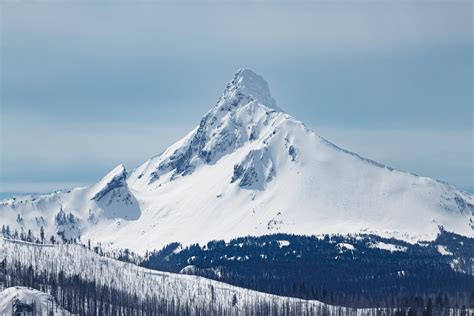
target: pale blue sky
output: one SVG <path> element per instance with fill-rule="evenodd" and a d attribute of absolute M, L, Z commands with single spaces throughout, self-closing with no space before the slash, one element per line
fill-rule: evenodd
<path fill-rule="evenodd" d="M 137 2 L 5 2 L 1 2 L 1 95 L 0 174 L 1 192 L 39 192 L 92 183 L 120 162 L 130 169 L 161 151 L 196 125 L 204 113 L 214 104 L 237 68 L 248 67 L 265 77 L 280 107 L 304 122 L 318 133 L 340 146 L 397 168 L 446 181 L 465 190 L 473 190 L 473 66 L 472 1 L 377 2 L 373 1 L 313 1 Z"/>

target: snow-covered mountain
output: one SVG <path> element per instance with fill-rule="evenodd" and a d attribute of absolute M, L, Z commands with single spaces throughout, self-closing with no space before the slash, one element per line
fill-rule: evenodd
<path fill-rule="evenodd" d="M 214 106 L 204 116 L 197 127 L 162 153 L 148 160 L 128 173 L 121 164 L 92 186 L 36 196 L 27 196 L 4 200 L 0 206 L 0 224 L 8 224 L 12 228 L 32 229 L 38 232 L 43 225 L 48 236 L 57 232 L 69 238 L 78 236 L 112 246 L 127 247 L 139 251 L 160 247 L 171 242 L 178 241 L 185 244 L 250 235 L 259 235 L 278 232 L 305 234 L 370 232 L 385 236 L 394 236 L 407 240 L 434 239 L 440 227 L 467 236 L 474 236 L 474 196 L 439 181 L 394 169 L 340 148 L 306 128 L 304 124 L 281 110 L 271 96 L 268 86 L 264 79 L 250 70 L 241 68 L 236 74 Z"/>

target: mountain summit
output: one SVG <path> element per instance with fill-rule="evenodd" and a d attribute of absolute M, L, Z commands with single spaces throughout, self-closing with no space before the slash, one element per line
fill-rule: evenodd
<path fill-rule="evenodd" d="M 221 97 L 216 105 L 216 109 L 223 110 L 231 110 L 241 105 L 254 101 L 273 109 L 279 110 L 274 99 L 272 97 L 267 83 L 264 78 L 249 69 L 241 68 L 235 75 L 231 82 L 227 86 L 222 97 Z"/>
<path fill-rule="evenodd" d="M 180 142 L 168 149 L 163 156 L 158 157 L 155 167 L 146 178 L 149 185 L 164 175 L 169 175 L 173 180 L 177 177 L 191 174 L 201 164 L 213 164 L 223 157 L 239 148 L 245 143 L 254 141 L 269 122 L 279 115 L 281 111 L 277 106 L 275 100 L 271 97 L 268 85 L 264 79 L 249 69 L 240 69 L 229 84 L 215 106 L 201 119 L 199 126 Z"/>
<path fill-rule="evenodd" d="M 299 121 L 279 109 L 264 79 L 250 70 L 241 68 L 236 74 L 214 106 L 203 116 L 198 126 L 161 154 L 150 159 L 128 173 L 123 166 L 119 166 L 93 186 L 38 196 L 30 196 L 4 200 L 0 206 L 2 222 L 17 228 L 37 230 L 43 225 L 49 234 L 57 232 L 56 214 L 60 210 L 65 218 L 71 219 L 72 223 L 62 223 L 61 230 L 71 226 L 78 235 L 113 246 L 127 247 L 140 252 L 176 241 L 186 244 L 251 235 L 261 235 L 278 232 L 312 235 L 326 233 L 342 234 L 355 233 L 371 233 L 413 241 L 435 238 L 441 228 L 472 237 L 474 224 L 474 196 L 439 181 L 390 168 L 340 148 L 309 130 Z"/>

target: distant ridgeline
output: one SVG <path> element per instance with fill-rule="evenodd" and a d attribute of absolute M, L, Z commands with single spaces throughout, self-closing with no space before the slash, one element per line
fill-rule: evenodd
<path fill-rule="evenodd" d="M 307 299 L 314 299 L 331 304 L 355 307 L 407 307 L 460 308 L 464 305 L 474 308 L 474 238 L 465 237 L 442 230 L 437 239 L 430 242 L 412 244 L 394 239 L 388 239 L 373 235 L 343 236 L 326 236 L 322 238 L 284 234 L 277 234 L 258 237 L 246 237 L 234 239 L 227 243 L 223 241 L 213 241 L 204 246 L 194 245 L 184 248 L 178 243 L 172 243 L 160 250 L 149 253 L 140 264 L 144 267 L 165 271 L 197 275 L 264 292 Z"/>

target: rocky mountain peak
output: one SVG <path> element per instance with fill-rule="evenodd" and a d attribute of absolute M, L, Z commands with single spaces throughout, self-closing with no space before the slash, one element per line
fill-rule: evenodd
<path fill-rule="evenodd" d="M 242 68 L 235 74 L 233 78 L 228 84 L 222 96 L 216 105 L 216 109 L 230 111 L 245 105 L 253 101 L 255 101 L 271 109 L 279 110 L 279 109 L 275 101 L 271 96 L 269 87 L 265 79 L 251 70 L 250 69 Z"/>

